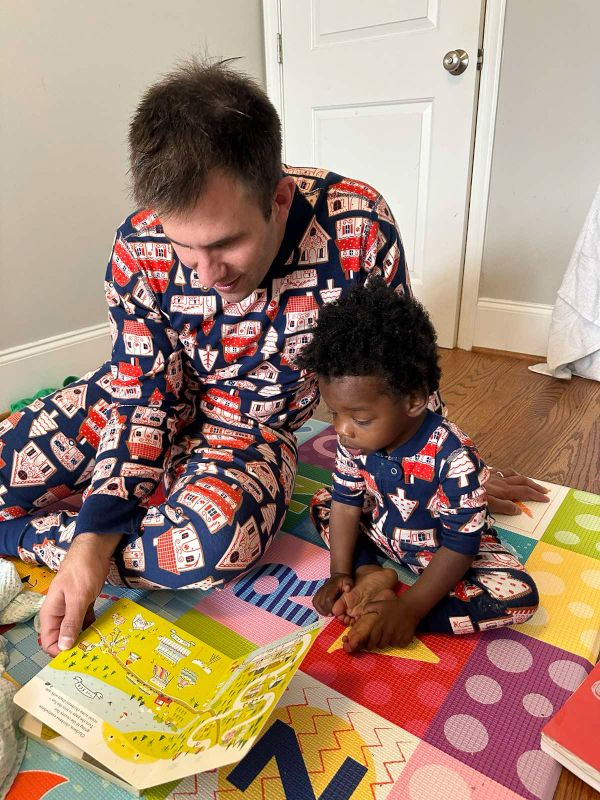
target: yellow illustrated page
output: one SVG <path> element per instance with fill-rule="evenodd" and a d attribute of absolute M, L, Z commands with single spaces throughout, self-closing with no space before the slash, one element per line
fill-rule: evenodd
<path fill-rule="evenodd" d="M 209 704 L 210 717 L 196 729 L 195 735 L 201 740 L 208 742 L 208 732 L 212 731 L 211 744 L 240 750 L 240 754 L 231 760 L 238 760 L 248 749 L 268 719 L 322 626 L 320 622 L 254 651 L 247 656 L 232 663 L 229 678 L 222 683 Z"/>
<path fill-rule="evenodd" d="M 15 702 L 138 789 L 141 789 L 237 761 L 249 749 L 319 630 L 319 624 L 252 652 L 246 658 L 235 661 L 130 600 L 121 599 L 80 636 L 74 648 L 59 655 L 15 695 Z"/>
<path fill-rule="evenodd" d="M 205 706 L 223 681 L 229 676 L 232 659 L 132 601 L 120 599 L 78 638 L 75 647 L 58 655 L 16 694 L 15 702 L 54 730 L 136 786 L 139 779 L 145 780 L 152 771 L 148 766 L 195 750 L 187 741 L 187 733 L 197 719 L 206 716 Z M 147 786 L 161 781 L 151 779 Z"/>

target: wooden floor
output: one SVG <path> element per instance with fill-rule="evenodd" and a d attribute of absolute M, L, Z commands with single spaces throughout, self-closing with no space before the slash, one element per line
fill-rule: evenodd
<path fill-rule="evenodd" d="M 527 369 L 528 364 L 536 362 L 496 355 L 453 350 L 442 350 L 442 395 L 449 410 L 449 416 L 475 440 L 484 459 L 495 466 L 508 466 L 530 476 L 600 494 L 600 383 L 580 378 L 564 381 L 533 373 Z"/>
<path fill-rule="evenodd" d="M 456 350 L 441 350 L 442 396 L 448 408 L 449 417 L 474 439 L 485 461 L 498 467 L 510 467 L 532 477 L 600 494 L 600 384 L 581 378 L 563 381 L 530 372 L 527 367 L 541 359 L 525 359 Z M 563 769 L 554 800 L 598 800 L 598 793 L 567 771 Z"/>

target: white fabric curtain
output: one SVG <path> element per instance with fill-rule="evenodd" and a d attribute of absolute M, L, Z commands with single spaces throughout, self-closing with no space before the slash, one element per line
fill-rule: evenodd
<path fill-rule="evenodd" d="M 559 290 L 553 311 L 548 343 L 547 363 L 529 367 L 533 371 L 564 379 L 570 379 L 572 374 L 600 381 L 600 187 L 594 199 L 583 228 L 579 236 Z"/>

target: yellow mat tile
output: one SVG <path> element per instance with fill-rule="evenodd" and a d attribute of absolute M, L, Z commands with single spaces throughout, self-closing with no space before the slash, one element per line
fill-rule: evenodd
<path fill-rule="evenodd" d="M 527 569 L 535 581 L 540 595 L 540 607 L 530 621 L 518 626 L 520 632 L 583 657 L 594 663 L 600 649 L 600 563 L 595 559 L 542 542 L 538 542 L 527 562 Z"/>

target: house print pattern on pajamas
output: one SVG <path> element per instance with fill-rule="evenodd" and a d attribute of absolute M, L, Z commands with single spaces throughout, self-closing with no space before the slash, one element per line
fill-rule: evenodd
<path fill-rule="evenodd" d="M 361 532 L 355 554 L 355 566 L 377 562 L 377 556 L 382 554 L 420 576 L 440 547 L 474 557 L 472 566 L 450 594 L 436 605 L 422 620 L 418 630 L 458 634 L 475 632 L 525 622 L 537 611 L 538 595 L 534 582 L 518 559 L 500 540 L 493 528 L 494 521 L 488 512 L 484 485 L 488 472 L 472 440 L 453 423 L 429 409 L 423 424 L 409 440 L 389 453 L 384 451 L 354 456 L 338 442 L 332 489 L 320 489 L 311 502 L 311 517 L 327 545 L 331 501 L 362 507 Z"/>
<path fill-rule="evenodd" d="M 0 541 L 9 554 L 57 568 L 74 536 L 82 532 L 123 532 L 109 580 L 137 587 L 208 588 L 234 578 L 258 560 L 281 525 L 292 493 L 298 450 L 293 432 L 311 416 L 319 396 L 316 377 L 296 369 L 295 356 L 311 337 L 321 307 L 374 270 L 400 291 L 410 291 L 401 239 L 386 201 L 370 186 L 324 170 L 289 167 L 297 186 L 281 248 L 261 286 L 242 302 L 226 304 L 214 290 L 203 291 L 197 273 L 177 259 L 155 213 L 148 209 L 130 216 L 117 231 L 105 283 L 113 348 L 111 360 L 71 385 L 9 417 L 0 424 Z M 30 516 L 45 506 L 85 489 L 80 513 L 59 512 Z"/>

